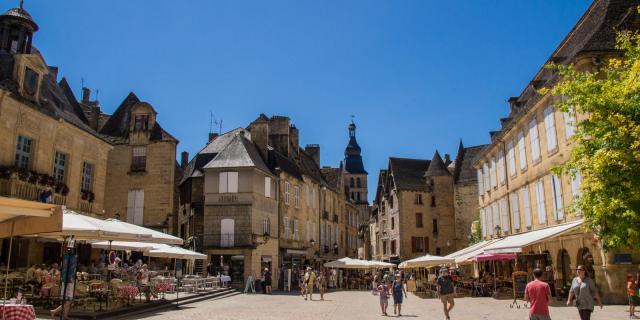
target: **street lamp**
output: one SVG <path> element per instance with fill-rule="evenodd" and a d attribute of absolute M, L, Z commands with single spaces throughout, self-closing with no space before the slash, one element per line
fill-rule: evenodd
<path fill-rule="evenodd" d="M 496 225 L 494 229 L 496 233 L 497 237 L 501 237 L 501 227 L 498 225 Z"/>
<path fill-rule="evenodd" d="M 334 254 L 337 254 L 338 252 L 338 244 L 334 242 L 333 246 L 334 250 Z"/>
<path fill-rule="evenodd" d="M 263 240 L 265 244 L 267 243 L 270 237 L 269 233 L 267 232 L 266 231 L 263 235 Z"/>
<path fill-rule="evenodd" d="M 315 243 L 315 240 L 311 239 L 310 242 L 311 247 L 314 247 Z"/>

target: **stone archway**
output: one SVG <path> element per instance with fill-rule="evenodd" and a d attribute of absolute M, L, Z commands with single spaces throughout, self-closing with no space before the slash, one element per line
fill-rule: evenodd
<path fill-rule="evenodd" d="M 572 277 L 571 263 L 571 259 L 569 254 L 566 249 L 562 249 L 558 251 L 556 268 L 557 272 L 557 280 L 559 280 L 559 288 L 557 289 L 562 289 L 571 285 Z"/>
<path fill-rule="evenodd" d="M 580 249 L 579 249 L 577 253 L 577 265 L 583 265 L 587 271 L 588 276 L 594 280 L 596 283 L 596 279 L 594 265 L 594 259 L 592 254 L 588 248 L 584 247 Z"/>

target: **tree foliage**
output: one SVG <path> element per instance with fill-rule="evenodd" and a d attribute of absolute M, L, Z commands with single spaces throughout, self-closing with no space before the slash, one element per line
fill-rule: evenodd
<path fill-rule="evenodd" d="M 551 90 L 552 94 L 560 97 L 557 107 L 562 111 L 581 115 L 577 121 L 570 161 L 556 168 L 557 171 L 567 173 L 575 177 L 575 172 L 580 172 L 582 177 L 581 194 L 574 203 L 573 211 L 584 215 L 588 229 L 595 231 L 605 248 L 612 248 L 624 246 L 635 247 L 640 246 L 640 36 L 636 33 L 623 32 L 618 34 L 616 49 L 621 53 L 617 57 L 608 59 L 599 70 L 590 72 L 576 69 L 573 65 L 564 66 L 556 65 L 550 66 L 559 73 L 561 79 Z"/>

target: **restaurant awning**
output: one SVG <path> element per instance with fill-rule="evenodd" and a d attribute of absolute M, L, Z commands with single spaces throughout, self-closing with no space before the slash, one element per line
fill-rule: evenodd
<path fill-rule="evenodd" d="M 391 263 L 387 262 L 380 261 L 374 260 L 368 260 L 370 261 L 366 261 L 370 264 L 371 267 L 378 268 L 389 268 L 396 267 L 396 264 Z"/>
<path fill-rule="evenodd" d="M 529 246 L 566 233 L 570 232 L 579 227 L 583 224 L 584 220 L 580 219 L 575 221 L 541 229 L 513 235 L 505 237 L 500 241 L 491 244 L 482 249 L 486 253 L 517 253 L 522 252 L 522 248 Z"/>
<path fill-rule="evenodd" d="M 141 251 L 143 252 L 151 250 L 159 246 L 158 244 L 145 242 L 136 242 L 116 241 L 112 241 L 110 244 L 109 241 L 101 241 L 97 242 L 90 243 L 93 248 L 104 249 L 118 250 L 133 251 Z"/>
<path fill-rule="evenodd" d="M 374 268 L 369 261 L 345 257 L 340 259 L 333 261 L 325 263 L 323 267 L 332 268 L 355 269 L 363 269 Z"/>
<path fill-rule="evenodd" d="M 61 220 L 61 226 L 56 232 L 47 232 L 37 233 L 37 236 L 56 239 L 60 240 L 72 236 L 77 240 L 110 240 L 131 241 L 150 242 L 152 238 L 150 233 L 139 232 L 139 230 L 133 230 L 114 223 L 109 223 L 108 221 L 95 218 L 69 210 L 65 210 Z"/>
<path fill-rule="evenodd" d="M 487 254 L 483 254 L 475 256 L 472 260 L 477 262 L 482 261 L 500 261 L 515 260 L 518 256 L 514 253 L 485 253 Z"/>
<path fill-rule="evenodd" d="M 427 268 L 441 265 L 445 264 L 454 263 L 454 258 L 445 258 L 447 257 L 428 255 L 427 255 L 416 258 L 409 260 L 400 263 L 398 267 L 402 269 L 405 268 Z"/>
<path fill-rule="evenodd" d="M 196 260 L 207 260 L 207 255 L 186 249 L 179 247 L 172 246 L 161 244 L 158 247 L 148 251 L 146 255 L 150 257 L 171 258 L 179 259 Z"/>
<path fill-rule="evenodd" d="M 146 234 L 150 235 L 150 242 L 168 244 L 181 245 L 185 242 L 181 238 L 161 232 L 148 228 L 129 223 L 115 219 L 106 219 L 105 222 L 111 224 L 128 231 L 129 232 L 136 232 L 140 234 Z"/>
<path fill-rule="evenodd" d="M 5 197 L 0 197 L 0 238 L 5 238 L 18 235 L 27 235 L 42 232 L 48 232 L 60 229 L 62 222 L 62 211 L 61 206 Z M 12 223 L 13 225 L 13 233 L 12 230 Z"/>
<path fill-rule="evenodd" d="M 460 265 L 472 263 L 472 258 L 477 255 L 482 254 L 485 247 L 503 239 L 493 239 L 491 240 L 485 240 L 475 244 L 471 246 L 460 250 L 446 256 L 446 258 L 453 258 L 456 264 Z"/>

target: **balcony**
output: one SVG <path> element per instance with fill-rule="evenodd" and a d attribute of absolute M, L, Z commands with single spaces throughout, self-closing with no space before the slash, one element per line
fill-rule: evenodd
<path fill-rule="evenodd" d="M 66 185 L 60 183 L 56 184 L 52 177 L 32 172 L 15 172 L 5 168 L 0 168 L 0 196 L 35 201 L 40 201 L 40 196 L 48 189 L 52 191 L 51 198 L 53 204 L 62 205 L 66 205 L 67 200 L 68 188 Z"/>
<path fill-rule="evenodd" d="M 204 235 L 204 248 L 225 248 L 248 247 L 255 247 L 256 243 L 254 240 L 254 236 L 250 233 L 210 233 Z"/>

